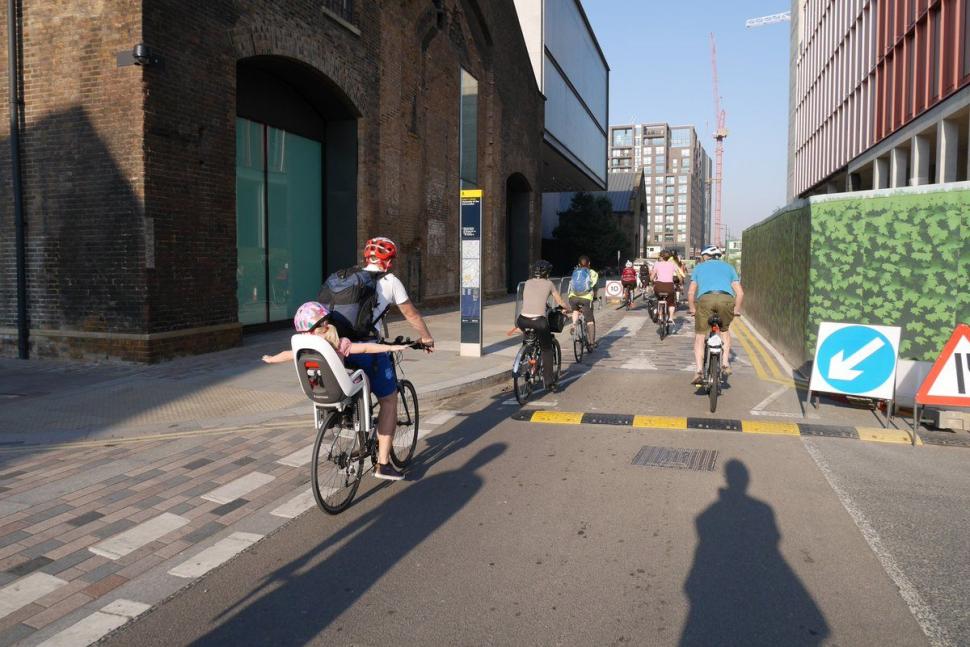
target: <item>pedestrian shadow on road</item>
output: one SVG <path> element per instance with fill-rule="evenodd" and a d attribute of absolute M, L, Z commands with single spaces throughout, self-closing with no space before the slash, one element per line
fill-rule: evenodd
<path fill-rule="evenodd" d="M 779 551 L 780 534 L 772 508 L 768 504 L 748 496 L 749 472 L 742 461 L 732 460 L 725 465 L 726 488 L 719 489 L 719 499 L 696 518 L 698 544 L 692 568 L 687 578 L 684 589 L 689 601 L 690 609 L 679 644 L 683 647 L 718 645 L 763 645 L 810 646 L 822 644 L 830 633 L 826 620 L 809 593 Z"/>
<path fill-rule="evenodd" d="M 480 469 L 506 452 L 505 443 L 494 443 L 483 446 L 456 469 L 428 474 L 430 466 L 446 457 L 467 449 L 504 416 L 500 397 L 484 411 L 460 423 L 446 433 L 430 436 L 408 473 L 409 482 L 393 485 L 399 491 L 370 510 L 355 517 L 353 507 L 332 523 L 320 522 L 338 530 L 299 557 L 269 575 L 227 610 L 202 625 L 218 625 L 191 644 L 197 645 L 236 645 L 307 644 L 324 631 L 380 581 L 383 576 L 461 510 L 484 486 Z M 344 635 L 340 626 L 335 629 L 351 641 L 354 627 L 352 622 Z"/>

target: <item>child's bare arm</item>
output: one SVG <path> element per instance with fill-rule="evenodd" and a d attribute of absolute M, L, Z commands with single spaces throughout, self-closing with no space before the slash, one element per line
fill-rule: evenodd
<path fill-rule="evenodd" d="M 394 345 L 370 343 L 352 343 L 347 354 L 374 354 L 401 351 L 411 348 L 406 345 Z"/>
<path fill-rule="evenodd" d="M 291 361 L 293 360 L 293 354 L 291 350 L 287 350 L 273 355 L 262 355 L 262 361 L 266 363 L 281 363 Z"/>

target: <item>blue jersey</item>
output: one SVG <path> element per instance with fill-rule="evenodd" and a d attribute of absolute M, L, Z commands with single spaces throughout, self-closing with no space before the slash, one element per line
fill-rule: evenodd
<path fill-rule="evenodd" d="M 738 274 L 732 265 L 720 260 L 710 260 L 698 264 L 692 271 L 692 282 L 697 284 L 696 298 L 708 292 L 720 291 L 735 295 L 731 283 L 739 281 Z"/>

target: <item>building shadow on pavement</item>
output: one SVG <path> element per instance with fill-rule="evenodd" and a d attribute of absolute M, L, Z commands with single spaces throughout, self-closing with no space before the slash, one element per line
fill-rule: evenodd
<path fill-rule="evenodd" d="M 482 488 L 485 482 L 479 470 L 506 452 L 505 443 L 485 444 L 472 454 L 471 446 L 504 417 L 501 401 L 506 397 L 499 397 L 483 411 L 462 421 L 445 434 L 430 436 L 408 471 L 408 482 L 392 485 L 398 492 L 356 518 L 345 513 L 347 523 L 303 555 L 269 575 L 230 608 L 208 622 L 208 626 L 219 624 L 191 644 L 197 645 L 242 645 L 305 644 L 310 642 L 350 608 L 392 568 L 459 512 Z M 468 449 L 468 460 L 453 469 L 430 474 L 430 468 L 441 460 Z M 355 507 L 374 493 L 370 490 L 354 502 Z M 348 627 L 347 639 L 352 640 L 352 628 Z"/>
<path fill-rule="evenodd" d="M 747 467 L 741 461 L 731 460 L 725 466 L 726 488 L 719 489 L 719 499 L 696 518 L 698 542 L 693 565 L 684 586 L 690 608 L 679 644 L 683 647 L 719 645 L 811 646 L 822 644 L 831 633 L 826 620 L 811 596 L 779 551 L 780 533 L 771 506 L 746 494 L 750 479 Z"/>

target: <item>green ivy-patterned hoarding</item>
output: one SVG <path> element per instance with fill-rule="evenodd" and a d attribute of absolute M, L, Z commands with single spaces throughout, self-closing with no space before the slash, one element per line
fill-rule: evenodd
<path fill-rule="evenodd" d="M 970 186 L 965 184 L 940 187 L 923 187 L 857 194 L 843 194 L 813 198 L 744 231 L 744 281 L 750 317 L 796 366 L 812 358 L 819 321 L 835 321 L 902 326 L 900 357 L 933 361 L 957 323 L 970 321 Z"/>

